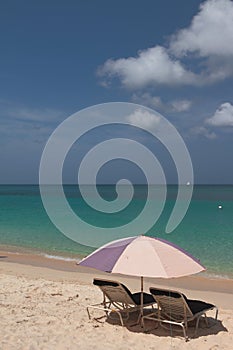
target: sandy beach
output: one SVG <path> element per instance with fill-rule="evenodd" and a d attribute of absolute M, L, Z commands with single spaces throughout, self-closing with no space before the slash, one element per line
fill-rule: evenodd
<path fill-rule="evenodd" d="M 202 276 L 195 276 L 170 280 L 145 280 L 145 291 L 151 286 L 165 286 L 182 291 L 190 298 L 200 299 L 217 305 L 219 309 L 218 321 L 214 322 L 214 313 L 209 312 L 209 328 L 206 328 L 205 323 L 201 322 L 197 336 L 186 343 L 179 333 L 172 334 L 166 330 L 159 328 L 145 334 L 140 326 L 132 326 L 135 316 L 131 316 L 125 328 L 117 321 L 103 319 L 97 321 L 93 319 L 89 320 L 86 310 L 86 305 L 101 301 L 102 295 L 98 288 L 92 285 L 93 277 L 99 277 L 104 276 L 109 279 L 121 281 L 127 285 L 132 291 L 138 291 L 140 282 L 137 278 L 129 278 L 101 273 L 88 269 L 78 267 L 75 263 L 43 258 L 35 255 L 15 254 L 0 252 L 0 307 L 1 311 L 0 326 L 0 350 L 23 349 L 79 349 L 83 350 L 92 349 L 175 349 L 232 349 L 233 337 L 233 280 L 208 279 Z M 194 328 L 190 327 L 189 336 L 193 336 Z"/>

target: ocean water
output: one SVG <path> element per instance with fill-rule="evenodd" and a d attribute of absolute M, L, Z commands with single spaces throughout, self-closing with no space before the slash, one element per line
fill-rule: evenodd
<path fill-rule="evenodd" d="M 218 277 L 233 278 L 233 185 L 213 186 L 198 185 L 194 187 L 193 197 L 188 210 L 184 218 L 177 228 L 170 234 L 165 233 L 165 228 L 175 203 L 177 192 L 177 186 L 168 186 L 168 189 L 165 206 L 160 217 L 153 227 L 146 234 L 153 236 L 157 236 L 175 243 L 196 257 L 207 267 L 207 274 Z M 0 249 L 16 252 L 28 252 L 36 254 L 43 254 L 49 256 L 58 256 L 62 259 L 78 259 L 88 254 L 95 249 L 89 246 L 82 245 L 69 239 L 58 230 L 49 219 L 43 206 L 38 185 L 0 185 Z M 64 189 L 68 201 L 73 210 L 84 220 L 94 226 L 108 228 L 124 225 L 138 216 L 145 204 L 148 191 L 147 186 L 141 185 L 134 186 L 134 195 L 128 207 L 118 213 L 107 213 L 98 212 L 85 203 L 77 186 L 67 185 Z M 98 186 L 98 190 L 104 200 L 110 202 L 116 198 L 115 186 L 110 185 Z M 88 186 L 86 186 L 86 195 L 93 195 Z M 127 236 L 134 236 L 135 232 L 129 232 Z M 52 187 L 53 192 L 56 193 L 56 188 Z M 77 233 L 80 229 L 77 225 Z"/>

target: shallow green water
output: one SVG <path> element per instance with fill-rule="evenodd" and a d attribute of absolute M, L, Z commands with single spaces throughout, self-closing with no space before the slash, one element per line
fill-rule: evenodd
<path fill-rule="evenodd" d="M 177 190 L 176 186 L 169 186 L 166 203 L 161 216 L 154 226 L 146 234 L 164 238 L 177 244 L 199 259 L 208 268 L 208 273 L 221 276 L 227 276 L 233 278 L 233 186 L 195 186 L 192 201 L 185 217 L 178 227 L 170 234 L 165 234 L 165 228 L 176 199 Z M 71 240 L 65 236 L 52 224 L 45 211 L 41 200 L 38 186 L 25 186 L 15 185 L 9 186 L 1 185 L 0 190 L 0 245 L 9 250 L 29 250 L 33 252 L 45 253 L 56 256 L 72 257 L 83 256 L 91 252 L 93 248 L 81 245 Z M 72 208 L 82 219 L 94 226 L 111 228 L 126 224 L 140 213 L 144 206 L 147 194 L 147 186 L 135 186 L 134 196 L 127 209 L 111 214 L 101 213 L 89 207 L 83 200 L 76 186 L 65 186 L 65 193 Z M 98 189 L 103 198 L 110 201 L 116 198 L 115 186 L 99 186 Z M 135 232 L 129 232 L 128 236 L 134 236 Z M 87 185 L 87 196 L 90 189 Z M 77 225 L 77 236 L 80 229 Z M 159 199 L 154 199 L 156 204 Z M 218 209 L 220 204 L 223 209 Z M 96 244 L 98 247 L 98 236 Z M 88 231 L 84 233 L 88 235 Z"/>

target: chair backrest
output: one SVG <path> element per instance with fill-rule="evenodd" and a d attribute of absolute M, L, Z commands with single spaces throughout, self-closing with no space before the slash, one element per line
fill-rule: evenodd
<path fill-rule="evenodd" d="M 100 279 L 93 279 L 93 284 L 99 287 L 105 296 L 113 303 L 121 303 L 126 304 L 135 305 L 131 292 L 129 291 L 127 287 L 120 283 L 115 281 L 104 280 Z"/>
<path fill-rule="evenodd" d="M 157 303 L 157 304 L 162 316 L 175 321 L 180 321 L 185 320 L 192 317 L 193 315 L 189 307 L 186 302 L 187 297 L 181 293 L 176 291 L 163 289 L 159 289 L 152 287 L 151 289 L 150 287 L 150 292 L 153 296 Z"/>

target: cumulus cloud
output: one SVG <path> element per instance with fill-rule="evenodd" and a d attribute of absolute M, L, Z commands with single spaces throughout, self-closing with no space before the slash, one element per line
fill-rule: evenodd
<path fill-rule="evenodd" d="M 215 112 L 213 116 L 207 119 L 206 118 L 206 123 L 213 126 L 218 127 L 233 127 L 233 106 L 231 103 L 227 102 L 222 104 L 221 105 Z"/>
<path fill-rule="evenodd" d="M 135 125 L 139 127 L 144 129 L 144 128 L 148 130 L 148 129 L 152 129 L 158 125 L 160 123 L 161 119 L 159 116 L 139 108 L 140 109 L 136 109 L 134 113 L 130 114 L 127 118 L 127 120 L 130 124 Z"/>
<path fill-rule="evenodd" d="M 139 103 L 146 106 L 153 108 L 159 109 L 160 111 L 173 112 L 183 112 L 187 111 L 191 108 L 192 102 L 189 100 L 181 99 L 183 100 L 174 100 L 166 103 L 158 96 L 154 96 L 149 93 L 141 93 L 143 94 L 138 93 L 134 93 L 132 97 L 132 101 L 136 103 Z"/>
<path fill-rule="evenodd" d="M 192 103 L 190 100 L 173 100 L 175 101 L 171 101 L 170 104 L 172 108 L 173 111 L 180 112 L 184 112 L 190 110 Z"/>
<path fill-rule="evenodd" d="M 154 96 L 149 93 L 146 92 L 146 93 L 139 94 L 141 93 L 134 93 L 132 96 L 132 100 L 133 102 L 141 104 L 145 106 L 161 110 L 163 110 L 165 105 L 164 104 L 162 100 L 159 96 Z"/>
<path fill-rule="evenodd" d="M 233 56 L 233 2 L 230 0 L 208 0 L 201 4 L 199 11 L 192 21 L 189 27 L 180 30 L 176 33 L 172 35 L 168 47 L 158 46 L 142 50 L 134 57 L 107 60 L 98 70 L 98 74 L 105 79 L 105 84 L 118 77 L 124 87 L 138 89 L 150 85 L 160 84 L 172 86 L 177 85 L 199 85 L 210 84 L 224 79 L 229 76 L 233 75 L 233 68 L 232 64 Z M 187 66 L 194 66 L 189 62 L 196 63 L 199 69 L 198 73 L 190 70 Z"/>
<path fill-rule="evenodd" d="M 191 133 L 195 135 L 201 135 L 209 139 L 215 139 L 217 136 L 214 132 L 207 129 L 206 127 L 202 126 L 198 126 L 196 127 L 195 127 L 191 129 Z"/>
<path fill-rule="evenodd" d="M 165 48 L 157 46 L 139 52 L 137 57 L 124 58 L 116 60 L 109 59 L 103 66 L 99 68 L 98 73 L 100 75 L 108 78 L 119 77 L 123 85 L 129 88 L 141 87 L 149 84 L 156 83 L 173 85 L 174 84 L 185 84 L 195 83 L 196 79 L 195 75 L 191 72 L 185 69 L 179 61 L 169 56 Z"/>
<path fill-rule="evenodd" d="M 197 52 L 201 57 L 206 57 L 214 55 L 219 56 L 233 56 L 233 47 L 232 43 L 233 37 L 233 2 L 229 0 L 209 0 L 200 5 L 200 11 L 193 19 L 190 27 L 181 30 L 171 38 L 170 50 L 177 56 L 183 56 L 191 52 Z"/>

